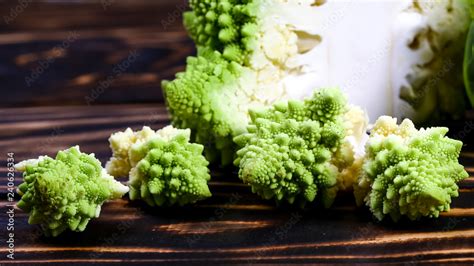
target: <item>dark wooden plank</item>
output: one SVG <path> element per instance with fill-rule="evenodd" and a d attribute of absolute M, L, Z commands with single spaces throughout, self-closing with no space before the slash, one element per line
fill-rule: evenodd
<path fill-rule="evenodd" d="M 66 233 L 57 238 L 45 238 L 38 228 L 27 224 L 27 215 L 18 208 L 15 212 L 15 225 L 16 261 L 10 261 L 0 258 L 1 263 L 29 264 L 34 265 L 47 263 L 83 265 L 92 262 L 105 265 L 123 263 L 147 265 L 151 263 L 182 264 L 225 263 L 231 264 L 254 263 L 276 264 L 285 263 L 394 263 L 441 263 L 454 264 L 474 262 L 474 151 L 467 145 L 461 158 L 471 176 L 460 184 L 460 196 L 453 200 L 451 212 L 443 214 L 439 219 L 426 219 L 416 222 L 402 221 L 396 224 L 388 221 L 381 223 L 375 222 L 366 208 L 357 208 L 350 193 L 342 194 L 332 208 L 326 210 L 313 205 L 303 209 L 284 205 L 279 207 L 252 194 L 249 188 L 238 180 L 234 169 L 223 169 L 213 168 L 210 188 L 214 196 L 193 206 L 168 208 L 151 208 L 140 202 L 130 202 L 127 197 L 104 204 L 100 218 L 92 221 L 84 233 Z M 99 159 L 104 163 L 110 155 L 107 139 L 112 132 L 130 127 L 137 129 L 146 124 L 158 129 L 169 123 L 164 105 L 152 104 L 148 105 L 128 105 L 12 108 L 0 109 L 0 148 L 3 152 L 0 170 L 0 209 L 3 214 L 6 210 L 6 193 L 7 185 L 5 163 L 6 157 L 5 152 L 14 152 L 16 161 L 44 154 L 53 155 L 57 150 L 78 144 L 87 152 L 95 152 Z M 7 219 L 0 219 L 0 243 L 5 243 Z M 16 186 L 22 181 L 18 175 L 15 181 Z"/>
<path fill-rule="evenodd" d="M 186 1 L 123 1 L 119 0 L 75 1 L 48 1 L 34 2 L 25 0 L 26 6 L 22 7 L 18 0 L 0 4 L 0 74 L 1 92 L 0 106 L 66 105 L 84 105 L 110 103 L 146 103 L 163 101 L 160 85 L 161 80 L 173 78 L 175 73 L 183 69 L 186 56 L 194 54 L 194 46 L 183 29 L 181 14 L 186 8 Z"/>
<path fill-rule="evenodd" d="M 96 0 L 52 1 L 43 0 L 35 1 L 27 0 L 23 1 L 13 0 L 2 0 L 0 3 L 0 33 L 10 32 L 33 31 L 37 32 L 46 31 L 91 29 L 89 28 L 102 29 L 147 25 L 156 27 L 157 31 L 172 31 L 177 29 L 181 29 L 181 12 L 187 8 L 187 0 L 162 0 L 158 1 L 148 0 Z"/>
<path fill-rule="evenodd" d="M 192 44 L 184 32 L 170 33 L 164 33 L 156 32 L 154 28 L 147 27 L 138 29 L 118 29 L 114 31 L 93 30 L 69 32 L 65 31 L 33 36 L 36 40 L 28 41 L 29 35 L 6 34 L 0 35 L 0 80 L 2 84 L 0 104 L 6 106 L 27 105 L 25 106 L 65 104 L 84 105 L 114 103 L 163 102 L 160 87 L 161 80 L 173 78 L 175 73 L 183 69 L 186 56 L 193 53 L 194 49 Z M 68 49 L 54 50 L 69 38 Z"/>

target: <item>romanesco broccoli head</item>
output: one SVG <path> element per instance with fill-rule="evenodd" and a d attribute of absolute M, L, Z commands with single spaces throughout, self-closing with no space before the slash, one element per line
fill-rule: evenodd
<path fill-rule="evenodd" d="M 366 146 L 366 156 L 362 173 L 355 187 L 355 193 L 358 204 L 366 203 L 377 219 L 381 220 L 388 214 L 395 222 L 402 216 L 407 216 L 411 221 L 424 216 L 431 217 L 438 217 L 439 213 L 449 210 L 452 197 L 458 197 L 458 187 L 455 183 L 469 176 L 463 166 L 458 163 L 458 158 L 463 142 L 444 137 L 449 129 L 441 127 L 416 130 L 412 122 L 406 119 L 398 126 L 395 118 L 384 116 L 377 119 Z"/>
<path fill-rule="evenodd" d="M 316 10 L 313 1 L 259 0 L 238 1 L 234 0 L 193 0 L 189 2 L 192 10 L 184 14 L 184 24 L 197 45 L 198 56 L 188 58 L 185 72 L 178 73 L 173 81 L 164 81 L 162 85 L 166 100 L 172 119 L 173 125 L 180 128 L 189 128 L 193 131 L 192 140 L 205 145 L 205 154 L 210 161 L 221 160 L 222 165 L 231 165 L 236 148 L 231 139 L 245 132 L 249 120 L 248 109 L 269 106 L 280 100 L 301 99 L 312 94 L 316 70 L 312 66 L 315 60 L 311 59 L 311 51 L 320 41 L 316 33 L 307 28 L 307 20 L 301 20 L 299 15 L 303 13 L 308 20 Z"/>
<path fill-rule="evenodd" d="M 133 132 L 130 128 L 123 132 L 119 132 L 112 135 L 111 139 L 118 135 L 124 143 L 130 143 L 127 147 L 127 151 L 122 152 L 124 155 L 123 160 L 128 162 L 130 169 L 129 175 L 130 197 L 131 200 L 142 199 L 150 205 L 167 206 L 176 204 L 183 205 L 195 202 L 211 196 L 207 183 L 210 179 L 208 167 L 208 162 L 202 154 L 204 147 L 199 144 L 190 143 L 190 130 L 177 129 L 170 126 L 168 126 L 156 132 L 145 126 L 141 131 Z M 137 136 L 142 136 L 145 131 L 147 136 L 145 141 L 134 141 Z"/>
<path fill-rule="evenodd" d="M 80 152 L 78 146 L 58 152 L 55 159 L 45 156 L 40 157 L 36 160 L 27 160 L 16 165 L 17 170 L 23 171 L 24 182 L 18 187 L 18 192 L 22 197 L 17 206 L 30 214 L 28 222 L 32 224 L 40 224 L 46 235 L 56 236 L 68 229 L 79 232 L 84 230 L 91 219 L 99 216 L 102 204 L 107 200 L 120 198 L 128 191 L 128 187 L 122 185 L 107 174 L 93 154 L 88 155 Z"/>
<path fill-rule="evenodd" d="M 285 103 L 277 103 L 271 108 L 260 110 L 254 110 L 250 111 L 251 121 L 248 132 L 233 139 L 241 148 L 237 153 L 237 158 L 233 163 L 240 168 L 239 177 L 252 187 L 252 191 L 267 199 L 273 198 L 279 201 L 297 202 L 301 203 L 312 202 L 318 194 L 326 207 L 331 205 L 338 189 L 338 180 L 343 168 L 351 166 L 354 162 L 354 154 L 346 137 L 349 128 L 346 124 L 345 115 L 350 108 L 346 104 L 346 99 L 339 89 L 322 89 L 312 97 L 304 101 L 289 101 Z"/>

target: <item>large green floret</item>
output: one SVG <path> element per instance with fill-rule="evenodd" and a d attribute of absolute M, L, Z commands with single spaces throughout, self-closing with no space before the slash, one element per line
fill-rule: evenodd
<path fill-rule="evenodd" d="M 101 206 L 107 200 L 120 198 L 128 192 L 128 188 L 115 180 L 107 174 L 93 154 L 83 154 L 77 146 L 64 151 L 59 151 L 55 159 L 45 156 L 40 157 L 34 160 L 27 160 L 16 165 L 17 170 L 23 171 L 24 182 L 18 187 L 18 192 L 22 197 L 17 206 L 30 214 L 28 222 L 32 224 L 40 224 L 46 235 L 51 236 L 56 236 L 68 229 L 79 232 L 84 231 L 90 219 L 99 217 Z"/>
<path fill-rule="evenodd" d="M 190 130 L 176 129 L 169 126 L 155 132 L 147 127 L 140 131 L 134 132 L 128 129 L 124 132 L 119 132 L 112 135 L 111 139 L 119 138 L 126 143 L 130 143 L 129 147 L 127 160 L 131 166 L 129 183 L 130 191 L 129 195 L 131 200 L 143 199 L 147 203 L 152 206 L 159 205 L 157 206 L 183 205 L 193 203 L 211 196 L 207 183 L 210 179 L 209 171 L 207 167 L 209 163 L 202 154 L 204 147 L 199 144 L 189 143 L 190 137 Z M 147 140 L 133 143 L 137 136 L 149 131 L 154 133 L 148 135 Z"/>
<path fill-rule="evenodd" d="M 337 192 L 338 177 L 341 172 L 340 166 L 345 165 L 340 161 L 349 160 L 348 166 L 354 161 L 352 150 L 343 149 L 346 135 L 346 128 L 344 116 L 348 109 L 344 95 L 337 89 L 322 89 L 304 102 L 298 101 L 290 101 L 276 104 L 271 108 L 259 111 L 251 110 L 251 121 L 248 132 L 233 139 L 241 148 L 237 153 L 237 158 L 233 163 L 240 168 L 239 177 L 252 187 L 252 191 L 266 199 L 273 199 L 280 201 L 297 202 L 301 204 L 312 201 L 319 195 L 323 204 L 327 207 L 331 205 Z"/>
<path fill-rule="evenodd" d="M 174 81 L 163 83 L 166 98 L 173 125 L 179 128 L 190 128 L 193 132 L 192 137 L 193 141 L 204 144 L 206 148 L 205 154 L 209 161 L 214 161 L 220 159 L 223 165 L 227 165 L 232 162 L 235 146 L 232 140 L 232 136 L 237 135 L 245 131 L 245 127 L 247 123 L 247 115 L 238 108 L 241 98 L 243 106 L 249 101 L 242 97 L 237 97 L 241 89 L 238 80 L 245 79 L 252 79 L 252 74 L 236 63 L 224 60 L 219 52 L 203 49 L 198 57 L 188 57 L 186 72 L 179 73 Z"/>
<path fill-rule="evenodd" d="M 249 53 L 255 45 L 257 30 L 256 18 L 257 14 L 256 1 L 248 0 L 190 0 L 190 6 L 193 10 L 184 13 L 184 25 L 198 46 L 207 47 L 222 53 L 225 59 L 242 63 L 247 57 L 244 55 Z"/>
<path fill-rule="evenodd" d="M 444 137 L 449 129 L 441 127 L 417 130 L 411 121 L 406 119 L 398 126 L 395 118 L 385 116 L 378 119 L 373 128 L 366 147 L 366 156 L 362 173 L 355 188 L 355 193 L 358 204 L 365 203 L 377 219 L 381 220 L 388 215 L 396 222 L 402 216 L 406 216 L 413 221 L 424 216 L 431 217 L 438 217 L 440 212 L 449 211 L 452 197 L 458 197 L 458 187 L 456 183 L 469 176 L 463 166 L 458 163 L 458 158 L 463 142 Z"/>

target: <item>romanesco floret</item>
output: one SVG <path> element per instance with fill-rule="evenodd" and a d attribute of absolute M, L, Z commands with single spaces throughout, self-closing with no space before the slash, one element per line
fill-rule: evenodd
<path fill-rule="evenodd" d="M 338 177 L 343 173 L 343 169 L 351 167 L 355 161 L 354 150 L 347 137 L 349 132 L 357 136 L 365 134 L 365 127 L 347 126 L 346 113 L 356 113 L 362 115 L 362 119 L 354 119 L 355 123 L 366 124 L 366 115 L 357 109 L 352 109 L 347 106 L 345 96 L 337 89 L 322 89 L 312 97 L 304 101 L 289 101 L 285 103 L 277 103 L 271 108 L 260 110 L 250 110 L 251 120 L 248 132 L 233 139 L 241 148 L 237 153 L 237 158 L 233 163 L 240 168 L 239 177 L 252 187 L 252 191 L 266 199 L 274 198 L 278 201 L 286 200 L 290 203 L 297 202 L 301 204 L 313 201 L 318 194 L 326 208 L 331 205 L 339 188 L 338 182 L 345 183 Z"/>
<path fill-rule="evenodd" d="M 134 132 L 130 129 L 111 135 L 111 141 L 119 137 L 121 142 L 131 144 L 126 146 L 128 150 L 124 150 L 122 160 L 127 162 L 130 167 L 129 177 L 130 195 L 131 200 L 142 199 L 150 205 L 167 206 L 176 204 L 183 205 L 195 202 L 211 196 L 207 183 L 211 178 L 207 167 L 209 163 L 202 154 L 204 147 L 199 144 L 189 143 L 191 130 L 175 129 L 171 125 L 155 132 L 147 126 L 140 131 Z M 147 137 L 145 141 L 135 141 L 137 136 L 141 136 L 146 132 Z"/>
<path fill-rule="evenodd" d="M 235 149 L 231 136 L 237 135 L 245 131 L 245 127 L 247 123 L 247 114 L 235 103 L 239 102 L 250 102 L 250 95 L 238 95 L 245 90 L 239 86 L 238 79 L 243 79 L 247 76 L 253 78 L 252 73 L 236 63 L 224 60 L 220 53 L 209 50 L 201 50 L 202 57 L 188 57 L 186 72 L 177 74 L 177 79 L 169 83 L 164 83 L 164 91 L 173 125 L 179 128 L 189 128 L 193 130 L 193 140 L 206 146 L 206 156 L 209 161 L 215 161 L 220 157 L 222 164 L 226 165 L 232 161 Z"/>
<path fill-rule="evenodd" d="M 241 62 L 246 59 L 245 54 L 251 51 L 256 44 L 256 36 L 258 27 L 256 22 L 257 10 L 255 4 L 259 1 L 242 1 L 230 0 L 212 1 L 190 0 L 190 5 L 194 11 L 184 12 L 184 24 L 197 45 L 208 47 L 221 52 L 226 59 L 234 61 Z"/>
<path fill-rule="evenodd" d="M 438 217 L 439 213 L 449 210 L 452 197 L 458 197 L 458 187 L 455 183 L 469 176 L 463 166 L 458 163 L 458 158 L 463 142 L 444 137 L 449 129 L 441 127 L 416 130 L 412 122 L 406 119 L 398 126 L 395 118 L 384 116 L 377 119 L 366 146 L 366 156 L 362 172 L 354 189 L 357 202 L 360 206 L 364 201 L 377 219 L 381 220 L 388 214 L 395 222 L 402 216 L 407 216 L 411 221 L 424 216 L 431 217 Z"/>
<path fill-rule="evenodd" d="M 18 192 L 22 197 L 17 206 L 30 214 L 28 222 L 32 224 L 40 224 L 47 236 L 56 236 L 68 229 L 79 232 L 84 230 L 91 219 L 99 217 L 101 206 L 107 200 L 120 198 L 130 189 L 113 179 L 102 167 L 100 162 L 91 154 L 81 153 L 78 146 L 66 150 L 58 152 L 55 159 L 46 156 L 42 156 L 35 160 L 27 160 L 16 165 L 17 170 L 23 171 L 24 182 L 18 188 Z"/>

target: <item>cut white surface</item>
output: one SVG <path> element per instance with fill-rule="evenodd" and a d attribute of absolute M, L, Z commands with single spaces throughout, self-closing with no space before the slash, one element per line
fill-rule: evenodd
<path fill-rule="evenodd" d="M 348 94 L 350 103 L 361 106 L 368 111 L 371 121 L 382 115 L 416 118 L 412 108 L 399 98 L 403 94 L 409 98 L 427 87 L 419 104 L 424 114 L 428 114 L 438 106 L 435 97 L 439 86 L 452 86 L 454 90 L 460 89 L 452 75 L 438 76 L 445 60 L 457 60 L 456 54 L 463 52 L 458 47 L 467 31 L 469 15 L 466 1 L 460 0 L 383 0 L 328 0 L 320 5 L 314 5 L 314 1 L 305 0 L 273 1 L 263 1 L 260 7 L 260 40 L 249 62 L 251 68 L 257 70 L 257 86 L 249 85 L 257 90 L 254 94 L 256 102 L 262 103 L 288 98 L 299 99 L 311 95 L 314 90 L 323 87 L 339 87 Z M 440 80 L 428 88 L 426 83 L 435 78 Z"/>

